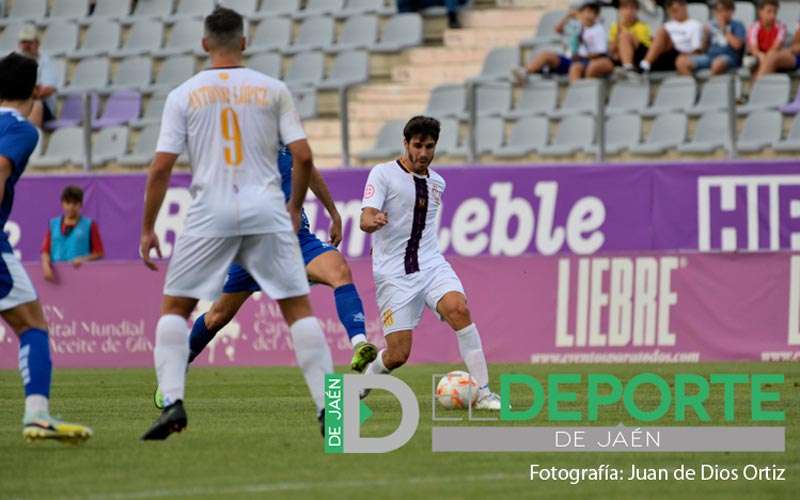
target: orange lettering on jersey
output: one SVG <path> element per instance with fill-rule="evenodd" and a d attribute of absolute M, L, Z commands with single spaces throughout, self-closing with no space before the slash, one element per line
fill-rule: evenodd
<path fill-rule="evenodd" d="M 394 324 L 393 313 L 391 309 L 388 309 L 383 312 L 382 316 L 383 324 L 384 327 L 389 327 L 393 325 Z"/>

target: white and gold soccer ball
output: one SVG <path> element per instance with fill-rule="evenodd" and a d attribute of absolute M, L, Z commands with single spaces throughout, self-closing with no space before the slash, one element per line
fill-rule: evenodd
<path fill-rule="evenodd" d="M 436 389 L 436 395 L 439 402 L 442 406 L 448 409 L 465 409 L 472 405 L 476 401 L 478 392 L 478 386 L 476 381 L 468 372 L 458 370 L 450 372 L 439 380 Z"/>

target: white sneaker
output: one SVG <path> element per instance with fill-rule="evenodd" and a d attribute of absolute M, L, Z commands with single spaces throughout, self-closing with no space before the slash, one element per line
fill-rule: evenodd
<path fill-rule="evenodd" d="M 499 396 L 495 393 L 491 392 L 487 390 L 484 394 L 479 395 L 479 396 L 473 407 L 474 409 L 499 411 L 501 408 L 501 401 Z"/>

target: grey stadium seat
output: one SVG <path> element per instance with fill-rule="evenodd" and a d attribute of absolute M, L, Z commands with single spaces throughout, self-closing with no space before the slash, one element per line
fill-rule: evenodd
<path fill-rule="evenodd" d="M 274 53 L 263 53 L 251 57 L 248 59 L 247 66 L 262 73 L 277 79 L 280 79 L 282 75 L 282 58 L 280 54 Z"/>
<path fill-rule="evenodd" d="M 728 116 L 726 112 L 714 111 L 705 113 L 701 116 L 696 126 L 694 138 L 685 144 L 678 146 L 678 151 L 686 153 L 701 153 L 708 154 L 724 147 L 729 142 L 728 125 Z"/>
<path fill-rule="evenodd" d="M 377 39 L 379 24 L 377 16 L 373 15 L 354 15 L 346 20 L 339 34 L 335 43 L 326 50 L 330 52 L 340 52 L 345 50 L 368 49 L 374 45 Z"/>
<path fill-rule="evenodd" d="M 320 52 L 305 52 L 297 55 L 293 58 L 287 70 L 284 80 L 289 87 L 299 87 L 316 86 L 323 80 L 324 72 L 324 55 Z"/>
<path fill-rule="evenodd" d="M 336 12 L 341 11 L 344 7 L 344 0 L 306 0 L 304 9 L 297 11 L 293 14 L 292 14 L 295 19 L 304 19 L 315 16 L 331 15 Z"/>
<path fill-rule="evenodd" d="M 340 52 L 335 58 L 330 73 L 327 78 L 318 85 L 318 88 L 324 90 L 340 90 L 359 83 L 363 83 L 369 80 L 369 56 L 367 52 L 362 49 L 357 51 L 352 51 Z"/>
<path fill-rule="evenodd" d="M 144 109 L 142 117 L 131 122 L 131 126 L 137 128 L 145 127 L 154 124 L 159 124 L 162 119 L 162 115 L 166 99 L 166 96 L 155 96 L 151 97 Z"/>
<path fill-rule="evenodd" d="M 525 39 L 521 42 L 521 47 L 532 47 L 560 42 L 562 38 L 555 30 L 556 24 L 566 15 L 566 11 L 562 10 L 552 10 L 544 13 L 540 19 L 537 28 L 536 34 L 532 37 Z"/>
<path fill-rule="evenodd" d="M 631 153 L 642 155 L 660 155 L 667 151 L 680 145 L 685 141 L 687 133 L 687 124 L 688 120 L 685 114 L 679 113 L 665 113 L 658 116 L 654 121 L 648 136 L 643 144 L 635 145 L 630 148 Z"/>
<path fill-rule="evenodd" d="M 152 161 L 157 143 L 161 124 L 155 123 L 144 128 L 140 133 L 131 154 L 121 156 L 117 161 L 120 165 L 127 166 L 144 166 Z"/>
<path fill-rule="evenodd" d="M 734 19 L 741 21 L 745 27 L 749 27 L 751 23 L 755 20 L 756 15 L 755 4 L 749 1 L 736 1 L 735 6 Z"/>
<path fill-rule="evenodd" d="M 304 88 L 296 88 L 291 90 L 295 103 L 296 109 L 301 119 L 309 119 L 317 117 L 317 93 L 316 88 L 306 87 Z"/>
<path fill-rule="evenodd" d="M 460 144 L 459 138 L 460 134 L 460 125 L 458 120 L 452 119 L 442 119 L 440 122 L 440 131 L 439 140 L 437 141 L 436 152 L 441 155 L 451 155 L 458 151 Z M 402 138 L 402 128 L 397 137 Z"/>
<path fill-rule="evenodd" d="M 618 11 L 616 7 L 611 6 L 607 5 L 602 5 L 600 13 L 600 19 L 602 23 L 605 27 L 607 31 L 610 30 L 612 23 L 616 22 L 618 17 Z"/>
<path fill-rule="evenodd" d="M 609 155 L 615 155 L 627 150 L 636 145 L 640 142 L 642 131 L 642 121 L 640 116 L 635 114 L 617 114 L 606 119 L 605 138 L 605 152 Z M 597 152 L 598 145 L 594 144 L 584 148 L 584 152 L 593 154 Z"/>
<path fill-rule="evenodd" d="M 162 18 L 167 17 L 172 14 L 174 7 L 174 0 L 144 0 L 142 1 L 137 1 L 136 5 L 131 17 L 136 18 Z"/>
<path fill-rule="evenodd" d="M 537 151 L 548 143 L 549 127 L 549 120 L 543 116 L 526 116 L 517 121 L 513 126 L 510 132 L 508 140 L 505 145 L 493 151 L 494 155 L 500 157 L 522 157 Z"/>
<path fill-rule="evenodd" d="M 495 116 L 501 116 L 509 112 L 512 98 L 512 89 L 510 83 L 492 82 L 490 83 L 478 84 L 476 88 L 476 109 L 478 117 Z M 460 113 L 459 118 L 465 120 L 469 119 L 469 110 Z"/>
<path fill-rule="evenodd" d="M 393 15 L 384 26 L 382 30 L 380 41 L 373 46 L 371 50 L 377 52 L 398 52 L 406 48 L 418 46 L 423 43 L 423 21 L 421 16 L 416 13 L 404 13 Z"/>
<path fill-rule="evenodd" d="M 77 64 L 72 78 L 68 85 L 61 90 L 66 93 L 79 93 L 94 90 L 100 90 L 108 85 L 110 66 L 110 62 L 108 58 L 102 57 L 83 59 Z"/>
<path fill-rule="evenodd" d="M 552 144 L 544 146 L 539 149 L 539 154 L 547 157 L 568 156 L 576 153 L 594 143 L 595 131 L 595 120 L 593 117 L 584 115 L 577 115 L 564 118 L 560 123 Z"/>
<path fill-rule="evenodd" d="M 166 59 L 162 64 L 159 70 L 154 84 L 141 89 L 146 92 L 155 92 L 161 90 L 171 89 L 182 83 L 194 75 L 195 71 L 195 61 L 194 56 L 184 55 Z"/>
<path fill-rule="evenodd" d="M 285 16 L 290 16 L 300 10 L 300 0 L 262 0 L 260 8 L 252 17 L 259 19 L 270 17 Z"/>
<path fill-rule="evenodd" d="M 191 19 L 182 19 L 172 26 L 168 39 L 163 49 L 159 49 L 152 52 L 152 56 L 161 57 L 191 53 L 196 51 L 204 54 L 201 45 L 201 40 L 204 30 L 202 21 Z"/>
<path fill-rule="evenodd" d="M 57 56 L 67 54 L 75 51 L 77 44 L 79 31 L 78 24 L 66 21 L 60 20 L 50 23 L 41 40 L 41 50 L 51 56 Z"/>
<path fill-rule="evenodd" d="M 121 28 L 119 24 L 109 19 L 99 19 L 90 24 L 84 37 L 83 42 L 78 50 L 69 55 L 72 57 L 93 57 L 106 54 L 119 48 L 119 43 L 121 32 Z"/>
<path fill-rule="evenodd" d="M 18 23 L 37 22 L 46 17 L 47 7 L 47 0 L 19 0 L 14 2 L 10 9 L 6 18 L 0 19 L 0 26 Z"/>
<path fill-rule="evenodd" d="M 88 16 L 89 4 L 89 0 L 53 0 L 47 19 L 43 20 L 48 24 L 60 20 L 79 20 Z"/>
<path fill-rule="evenodd" d="M 697 87 L 694 78 L 686 76 L 674 76 L 666 79 L 661 83 L 653 103 L 650 107 L 645 109 L 641 114 L 646 117 L 655 117 L 666 112 L 685 111 L 693 107 L 695 103 L 697 91 Z"/>
<path fill-rule="evenodd" d="M 557 104 L 558 92 L 558 84 L 553 80 L 534 79 L 530 81 L 523 87 L 520 95 L 513 109 L 503 115 L 506 118 L 518 118 L 527 116 L 547 114 L 554 110 Z"/>
<path fill-rule="evenodd" d="M 95 19 L 100 18 L 121 18 L 126 17 L 130 14 L 131 4 L 130 0 L 97 0 L 96 3 L 95 9 L 92 15 Z"/>
<path fill-rule="evenodd" d="M 284 53 L 291 54 L 313 50 L 326 49 L 332 45 L 335 31 L 335 26 L 333 18 L 322 16 L 310 17 L 303 20 L 298 29 L 297 34 L 292 44 L 283 51 Z"/>
<path fill-rule="evenodd" d="M 258 4 L 258 0 L 219 0 L 219 5 L 232 9 L 239 13 L 245 17 L 250 17 L 256 14 Z"/>
<path fill-rule="evenodd" d="M 759 152 L 775 143 L 781 138 L 782 128 L 782 116 L 779 111 L 769 110 L 762 110 L 751 113 L 745 121 L 743 129 L 737 140 L 737 147 L 738 151 L 748 153 L 754 153 Z"/>
<path fill-rule="evenodd" d="M 501 147 L 503 143 L 504 131 L 504 122 L 501 118 L 493 117 L 484 117 L 478 119 L 476 126 L 475 133 L 476 148 L 475 153 L 477 155 L 489 154 Z M 463 144 L 450 154 L 454 156 L 466 156 L 468 152 L 468 145 L 465 140 Z"/>
<path fill-rule="evenodd" d="M 195 19 L 202 19 L 213 11 L 215 7 L 215 0 L 181 0 L 178 3 L 173 15 L 166 16 L 162 19 L 169 22 L 174 22 L 182 19 L 186 19 L 190 18 Z"/>
<path fill-rule="evenodd" d="M 466 95 L 464 86 L 459 84 L 445 84 L 433 88 L 424 114 L 438 118 L 451 117 L 458 117 L 462 115 L 466 108 Z"/>
<path fill-rule="evenodd" d="M 583 79 L 571 83 L 567 89 L 566 93 L 560 107 L 549 114 L 551 117 L 558 118 L 579 114 L 592 114 L 596 112 L 600 89 L 600 85 L 599 81 L 591 79 Z"/>
<path fill-rule="evenodd" d="M 41 156 L 31 161 L 31 166 L 37 168 L 59 168 L 69 163 L 80 164 L 84 161 L 84 149 L 83 128 L 79 127 L 65 127 L 57 130 L 51 135 L 45 153 Z"/>
<path fill-rule="evenodd" d="M 642 21 L 649 25 L 651 29 L 651 34 L 655 34 L 657 30 L 663 23 L 665 19 L 665 15 L 662 7 L 657 5 L 655 11 L 651 13 L 644 9 L 639 9 L 638 18 Z M 607 27 L 610 29 L 610 26 Z"/>
<path fill-rule="evenodd" d="M 773 148 L 776 152 L 789 153 L 795 153 L 800 152 L 800 115 L 796 115 L 788 134 L 785 140 L 777 140 L 772 144 Z"/>
<path fill-rule="evenodd" d="M 728 108 L 728 99 L 727 95 L 728 85 L 728 76 L 717 76 L 711 78 L 703 85 L 699 99 L 696 105 L 686 111 L 689 116 L 698 116 L 708 112 L 724 109 Z"/>
<path fill-rule="evenodd" d="M 788 102 L 791 88 L 791 78 L 786 74 L 779 73 L 766 75 L 756 81 L 751 89 L 749 99 L 747 104 L 741 106 L 737 106 L 737 114 L 743 115 L 756 110 L 771 109 L 776 109 Z"/>
<path fill-rule="evenodd" d="M 780 7 L 777 14 L 777 19 L 785 24 L 787 28 L 787 41 L 791 39 L 788 33 L 792 33 L 795 31 L 800 14 L 800 3 L 791 1 L 780 1 Z"/>
<path fill-rule="evenodd" d="M 703 3 L 688 3 L 688 10 L 689 18 L 695 19 L 704 23 L 708 22 L 710 15 L 709 8 L 707 4 Z"/>
<path fill-rule="evenodd" d="M 117 71 L 112 77 L 110 89 L 112 91 L 123 89 L 139 89 L 148 87 L 152 81 L 153 64 L 151 57 L 141 56 L 133 56 L 121 60 L 117 67 Z"/>
<path fill-rule="evenodd" d="M 259 23 L 255 30 L 252 40 L 247 48 L 247 52 L 254 53 L 272 51 L 280 51 L 289 45 L 291 41 L 292 29 L 292 20 L 282 17 L 275 17 L 273 18 L 266 18 Z"/>
<path fill-rule="evenodd" d="M 368 150 L 359 153 L 355 156 L 361 160 L 379 160 L 401 154 L 402 137 L 405 121 L 399 120 L 392 120 L 384 123 L 377 135 L 374 145 Z"/>
<path fill-rule="evenodd" d="M 103 129 L 96 133 L 93 139 L 92 154 L 92 165 L 97 166 L 114 161 L 124 156 L 127 150 L 129 131 L 128 127 L 109 127 Z"/>
<path fill-rule="evenodd" d="M 512 69 L 518 67 L 520 63 L 520 50 L 516 47 L 497 47 L 490 51 L 484 60 L 481 73 L 474 79 L 478 81 L 485 81 L 508 80 Z"/>
<path fill-rule="evenodd" d="M 385 14 L 383 15 L 393 14 L 396 10 L 394 6 L 390 7 L 387 7 L 383 0 L 347 0 L 344 9 L 334 12 L 333 16 L 340 19 L 345 19 L 355 15 L 370 14 Z"/>
<path fill-rule="evenodd" d="M 109 54 L 113 57 L 124 57 L 136 55 L 150 54 L 151 52 L 160 48 L 163 40 L 164 26 L 160 21 L 152 19 L 139 19 L 130 28 L 127 38 L 119 50 L 112 50 Z"/>
<path fill-rule="evenodd" d="M 611 90 L 606 108 L 606 114 L 611 115 L 629 113 L 639 113 L 646 109 L 648 103 L 650 91 L 648 82 L 636 82 L 628 80 L 622 80 L 615 83 Z"/>
<path fill-rule="evenodd" d="M 24 25 L 23 23 L 18 23 L 16 24 L 8 24 L 0 35 L 0 51 L 5 54 L 15 50 L 18 44 L 18 39 L 19 33 Z"/>

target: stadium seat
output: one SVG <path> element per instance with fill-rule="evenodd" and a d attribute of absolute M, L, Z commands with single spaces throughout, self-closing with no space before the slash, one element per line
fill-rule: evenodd
<path fill-rule="evenodd" d="M 290 89 L 294 99 L 296 109 L 301 119 L 311 119 L 317 117 L 317 92 L 315 88 L 307 87 L 299 88 Z"/>
<path fill-rule="evenodd" d="M 512 69 L 518 67 L 520 63 L 520 53 L 518 47 L 497 47 L 490 51 L 484 60 L 481 73 L 474 79 L 478 81 L 485 81 L 508 80 L 510 77 Z"/>
<path fill-rule="evenodd" d="M 367 82 L 369 79 L 369 56 L 367 52 L 363 50 L 341 52 L 336 55 L 330 72 L 327 78 L 320 83 L 317 87 L 322 90 L 341 90 L 356 84 Z"/>
<path fill-rule="evenodd" d="M 53 130 L 81 125 L 83 122 L 84 113 L 83 94 L 69 94 L 64 97 L 61 109 L 58 118 L 44 123 L 45 130 Z M 96 93 L 90 94 L 91 102 L 91 109 L 90 109 L 92 120 L 96 117 L 99 107 L 99 98 Z"/>
<path fill-rule="evenodd" d="M 396 9 L 393 1 L 391 7 L 387 7 L 383 0 L 347 0 L 344 9 L 334 12 L 333 16 L 339 19 L 345 19 L 356 15 L 371 14 L 378 14 L 389 15 L 395 13 Z"/>
<path fill-rule="evenodd" d="M 737 151 L 747 153 L 757 153 L 770 146 L 774 143 L 780 140 L 782 132 L 782 117 L 780 112 L 772 110 L 760 110 L 752 113 L 747 116 L 742 131 L 739 136 L 737 142 Z"/>
<path fill-rule="evenodd" d="M 639 9 L 638 17 L 642 21 L 646 23 L 650 26 L 652 35 L 654 35 L 659 27 L 663 24 L 665 17 L 664 11 L 662 7 L 657 5 L 655 11 L 651 13 L 644 9 Z M 606 27 L 610 29 L 610 26 Z"/>
<path fill-rule="evenodd" d="M 628 80 L 622 80 L 616 82 L 611 89 L 608 102 L 606 106 L 606 114 L 613 115 L 631 113 L 639 113 L 647 108 L 650 92 L 649 83 L 645 81 L 643 82 L 636 82 Z"/>
<path fill-rule="evenodd" d="M 744 115 L 756 110 L 771 109 L 776 109 L 788 103 L 791 86 L 791 80 L 788 75 L 781 73 L 766 75 L 756 81 L 751 89 L 749 99 L 747 104 L 736 107 L 738 115 Z"/>
<path fill-rule="evenodd" d="M 47 0 L 18 0 L 13 3 L 6 18 L 0 19 L 0 26 L 5 26 L 13 24 L 24 23 L 37 22 L 46 17 L 47 9 Z"/>
<path fill-rule="evenodd" d="M 97 57 L 83 59 L 76 65 L 73 76 L 68 84 L 61 90 L 66 93 L 81 93 L 89 91 L 99 91 L 108 85 L 110 69 L 110 62 L 108 58 L 104 57 Z"/>
<path fill-rule="evenodd" d="M 478 117 L 497 116 L 502 116 L 510 110 L 512 95 L 512 89 L 510 84 L 501 82 L 493 82 L 489 83 L 478 84 L 476 88 L 476 112 Z M 459 119 L 466 120 L 469 118 L 469 111 L 467 109 L 459 115 Z"/>
<path fill-rule="evenodd" d="M 728 76 L 717 76 L 711 78 L 703 85 L 698 102 L 686 111 L 689 116 L 698 116 L 708 112 L 715 111 L 728 108 Z"/>
<path fill-rule="evenodd" d="M 577 115 L 564 118 L 560 123 L 552 144 L 543 146 L 539 150 L 539 154 L 546 157 L 570 156 L 576 153 L 592 144 L 595 136 L 595 120 L 593 117 L 584 115 Z"/>
<path fill-rule="evenodd" d="M 164 107 L 166 99 L 166 95 L 155 95 L 150 98 L 145 107 L 141 118 L 135 119 L 131 121 L 130 126 L 138 128 L 145 127 L 154 124 L 159 124 L 161 121 Z"/>
<path fill-rule="evenodd" d="M 654 101 L 652 105 L 641 112 L 642 116 L 647 117 L 655 117 L 664 113 L 678 111 L 686 111 L 694 106 L 696 98 L 697 90 L 696 82 L 692 77 L 684 76 L 675 76 L 666 79 L 660 85 Z"/>
<path fill-rule="evenodd" d="M 101 128 L 112 127 L 122 125 L 127 125 L 139 116 L 141 104 L 141 96 L 138 92 L 130 90 L 120 90 L 110 95 L 106 102 L 104 110 L 101 116 L 96 120 L 92 124 L 94 128 Z"/>
<path fill-rule="evenodd" d="M 66 84 L 67 68 L 67 64 L 65 59 L 61 58 L 59 59 L 54 59 L 51 61 L 53 65 L 53 72 L 57 75 L 58 79 L 55 83 L 55 87 L 58 89 L 63 88 Z"/>
<path fill-rule="evenodd" d="M 219 0 L 219 5 L 232 9 L 247 18 L 251 17 L 256 14 L 257 8 L 258 0 Z"/>
<path fill-rule="evenodd" d="M 308 17 L 302 21 L 297 31 L 297 34 L 292 44 L 282 51 L 287 54 L 295 54 L 313 50 L 328 49 L 332 44 L 335 31 L 335 24 L 332 18 L 324 16 Z"/>
<path fill-rule="evenodd" d="M 277 79 L 280 79 L 282 75 L 282 58 L 280 54 L 274 53 L 262 53 L 249 58 L 247 62 L 247 66 L 262 73 Z"/>
<path fill-rule="evenodd" d="M 49 24 L 41 40 L 41 51 L 51 56 L 58 56 L 67 54 L 75 51 L 77 46 L 79 31 L 78 25 L 74 23 L 62 20 L 58 20 Z"/>
<path fill-rule="evenodd" d="M 78 50 L 67 55 L 74 58 L 94 57 L 107 54 L 118 49 L 121 32 L 121 27 L 118 23 L 106 18 L 96 20 L 90 24 L 83 39 L 82 43 Z"/>
<path fill-rule="evenodd" d="M 69 163 L 81 164 L 84 160 L 84 132 L 82 128 L 78 127 L 65 127 L 57 130 L 50 136 L 48 144 L 44 154 L 39 157 L 32 160 L 29 163 L 32 167 L 40 169 L 55 168 L 59 168 Z"/>
<path fill-rule="evenodd" d="M 283 81 L 290 87 L 295 88 L 301 87 L 316 86 L 323 80 L 324 74 L 324 55 L 320 52 L 304 52 L 295 56 L 290 63 Z"/>
<path fill-rule="evenodd" d="M 794 120 L 787 136 L 785 140 L 777 140 L 773 142 L 772 147 L 776 152 L 789 153 L 796 153 L 800 152 L 800 115 L 797 115 Z"/>
<path fill-rule="evenodd" d="M 346 20 L 334 44 L 328 47 L 327 51 L 333 53 L 347 50 L 364 49 L 369 49 L 377 42 L 379 23 L 376 15 L 354 15 Z"/>
<path fill-rule="evenodd" d="M 172 15 L 164 16 L 163 20 L 167 22 L 177 22 L 181 20 L 194 19 L 201 20 L 215 9 L 215 0 L 180 0 L 177 5 L 177 7 Z"/>
<path fill-rule="evenodd" d="M 174 4 L 174 0 L 145 0 L 136 2 L 134 11 L 130 17 L 133 18 L 162 18 L 170 16 L 173 12 Z"/>
<path fill-rule="evenodd" d="M 273 51 L 280 51 L 289 46 L 291 41 L 292 29 L 292 23 L 291 19 L 281 17 L 265 18 L 265 19 L 259 23 L 247 48 L 247 53 L 255 53 Z"/>
<path fill-rule="evenodd" d="M 93 166 L 99 166 L 118 159 L 124 155 L 127 149 L 129 130 L 127 127 L 116 126 L 105 128 L 94 134 L 93 140 L 91 160 Z"/>
<path fill-rule="evenodd" d="M 18 43 L 18 39 L 20 31 L 24 25 L 23 23 L 8 24 L 0 35 L 0 52 L 7 53 L 16 50 Z"/>
<path fill-rule="evenodd" d="M 600 13 L 600 19 L 607 31 L 609 30 L 612 24 L 617 21 L 618 17 L 618 12 L 617 8 L 609 5 L 602 5 Z"/>
<path fill-rule="evenodd" d="M 73 21 L 79 20 L 88 16 L 89 6 L 89 0 L 52 0 L 50 11 L 46 20 L 39 20 L 38 22 L 44 21 L 46 25 L 52 22 L 68 20 Z"/>
<path fill-rule="evenodd" d="M 252 17 L 256 19 L 261 19 L 269 17 L 286 16 L 290 16 L 300 10 L 300 0 L 271 0 L 269 1 L 262 1 L 260 8 Z"/>
<path fill-rule="evenodd" d="M 401 154 L 401 149 L 403 133 L 405 122 L 401 120 L 391 120 L 384 123 L 378 134 L 373 147 L 368 150 L 359 153 L 354 156 L 360 160 L 366 161 L 373 160 L 379 160 Z M 438 147 L 436 152 L 443 154 Z"/>
<path fill-rule="evenodd" d="M 798 19 L 800 19 L 800 2 L 790 1 L 780 1 L 780 7 L 777 14 L 777 19 L 785 24 L 787 28 L 787 41 L 791 39 L 791 34 L 797 29 Z"/>
<path fill-rule="evenodd" d="M 43 155 L 44 151 L 44 145 L 45 141 L 44 139 L 45 135 L 43 130 L 37 128 L 38 136 L 39 134 L 39 139 L 34 150 L 29 159 L 29 163 L 30 163 L 39 158 Z"/>
<path fill-rule="evenodd" d="M 532 37 L 524 39 L 520 45 L 526 48 L 530 48 L 543 45 L 561 42 L 562 36 L 555 31 L 555 27 L 560 20 L 566 15 L 566 11 L 562 10 L 553 10 L 545 12 L 538 22 L 536 34 Z"/>
<path fill-rule="evenodd" d="M 201 44 L 201 40 L 204 30 L 202 21 L 191 19 L 182 19 L 175 23 L 172 27 L 167 41 L 162 49 L 152 51 L 152 55 L 156 57 L 164 57 L 197 52 L 203 55 Z"/>
<path fill-rule="evenodd" d="M 552 111 L 549 115 L 554 118 L 561 118 L 572 115 L 581 114 L 591 114 L 595 113 L 597 109 L 600 89 L 600 81 L 592 79 L 583 79 L 574 82 L 569 85 L 560 107 Z"/>
<path fill-rule="evenodd" d="M 91 17 L 96 18 L 112 18 L 117 19 L 126 17 L 130 14 L 131 4 L 130 0 L 96 0 L 95 10 Z"/>
<path fill-rule="evenodd" d="M 147 88 L 152 82 L 152 58 L 145 56 L 133 56 L 121 60 L 117 66 L 116 72 L 112 77 L 110 86 L 108 90 L 113 91 L 124 89 L 140 89 Z"/>
<path fill-rule="evenodd" d="M 636 114 L 617 114 L 606 119 L 605 138 L 605 153 L 608 155 L 617 155 L 640 143 L 642 131 L 642 121 L 640 116 Z M 584 151 L 589 154 L 596 154 L 598 147 L 597 143 L 584 148 Z"/>
<path fill-rule="evenodd" d="M 458 150 L 460 143 L 459 139 L 460 133 L 460 125 L 458 120 L 452 119 L 442 119 L 440 122 L 440 134 L 436 149 L 437 154 L 444 156 L 445 155 L 451 155 Z M 402 126 L 399 132 L 396 136 L 398 144 L 401 143 L 402 135 Z"/>
<path fill-rule="evenodd" d="M 790 102 L 781 106 L 779 109 L 782 113 L 789 115 L 794 115 L 800 113 L 800 87 L 798 87 L 797 91 L 793 100 Z"/>
<path fill-rule="evenodd" d="M 707 23 L 710 17 L 710 13 L 708 5 L 704 3 L 688 3 L 688 10 L 689 18 L 697 20 L 703 23 Z"/>
<path fill-rule="evenodd" d="M 671 149 L 677 147 L 685 141 L 687 133 L 687 124 L 688 120 L 685 114 L 672 112 L 668 112 L 657 116 L 653 123 L 649 134 L 644 143 L 632 146 L 629 152 L 640 155 L 660 155 Z"/>
<path fill-rule="evenodd" d="M 546 80 L 537 79 L 529 81 L 523 88 L 520 95 L 513 109 L 503 115 L 506 118 L 514 119 L 527 116 L 540 115 L 546 115 L 555 109 L 557 103 L 558 93 L 558 84 L 552 80 Z"/>
<path fill-rule="evenodd" d="M 161 47 L 163 38 L 164 28 L 163 24 L 159 21 L 154 19 L 140 19 L 135 22 L 129 30 L 127 38 L 119 50 L 113 50 L 109 53 L 113 57 L 123 57 L 148 54 Z"/>
<path fill-rule="evenodd" d="M 195 72 L 195 61 L 194 56 L 184 55 L 166 59 L 162 64 L 159 70 L 154 84 L 145 87 L 143 90 L 150 93 L 173 88 L 193 76 Z"/>
<path fill-rule="evenodd" d="M 756 13 L 755 4 L 749 1 L 736 1 L 735 6 L 734 19 L 739 20 L 747 29 L 756 17 Z"/>
<path fill-rule="evenodd" d="M 383 26 L 380 41 L 373 46 L 371 50 L 377 52 L 398 52 L 406 48 L 422 45 L 423 41 L 423 24 L 422 17 L 416 13 L 403 13 L 392 16 L 387 23 Z"/>
<path fill-rule="evenodd" d="M 305 19 L 310 17 L 331 15 L 338 11 L 341 11 L 344 7 L 344 0 L 306 0 L 304 9 L 296 11 L 291 15 L 296 19 Z"/>
<path fill-rule="evenodd" d="M 117 159 L 117 163 L 123 166 L 143 166 L 148 164 L 152 161 L 157 143 L 159 134 L 160 126 L 157 122 L 142 129 L 134 146 L 130 154 L 123 155 Z"/>
<path fill-rule="evenodd" d="M 526 116 L 518 120 L 512 127 L 507 141 L 505 145 L 492 151 L 494 155 L 502 158 L 515 157 L 523 157 L 535 152 L 540 148 L 547 144 L 549 133 L 549 120 L 543 116 Z"/>
<path fill-rule="evenodd" d="M 462 116 L 466 108 L 466 94 L 464 86 L 459 84 L 445 84 L 433 88 L 424 114 L 438 118 L 455 117 Z"/>
<path fill-rule="evenodd" d="M 728 116 L 727 112 L 715 111 L 710 111 L 701 116 L 695 128 L 695 133 L 692 140 L 682 145 L 678 146 L 678 151 L 685 153 L 699 153 L 708 154 L 725 147 L 729 140 L 729 135 Z"/>
<path fill-rule="evenodd" d="M 475 155 L 489 154 L 498 149 L 503 145 L 504 131 L 504 122 L 501 118 L 495 117 L 484 117 L 477 120 L 475 131 Z M 467 156 L 469 148 L 467 141 L 466 141 L 449 154 L 453 156 Z"/>

